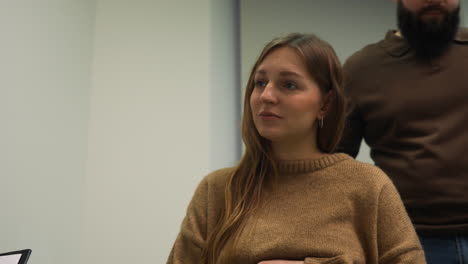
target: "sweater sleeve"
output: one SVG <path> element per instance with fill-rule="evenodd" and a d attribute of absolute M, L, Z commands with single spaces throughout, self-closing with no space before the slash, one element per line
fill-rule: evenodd
<path fill-rule="evenodd" d="M 208 182 L 205 178 L 199 185 L 188 207 L 186 215 L 182 223 L 180 231 L 173 246 L 167 261 L 167 264 L 196 264 L 201 263 L 202 250 L 205 246 L 207 235 L 207 218 L 208 186 Z"/>
<path fill-rule="evenodd" d="M 424 253 L 411 221 L 408 216 L 400 197 L 393 183 L 389 182 L 382 188 L 380 194 L 377 221 L 377 233 L 379 260 L 379 264 L 426 264 Z"/>

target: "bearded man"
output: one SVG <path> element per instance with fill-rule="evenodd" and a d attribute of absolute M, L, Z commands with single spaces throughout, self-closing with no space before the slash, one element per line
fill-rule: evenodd
<path fill-rule="evenodd" d="M 388 174 L 398 189 L 424 248 L 428 264 L 468 263 L 468 29 L 459 27 L 460 0 L 393 0 L 397 5 L 398 30 L 389 30 L 383 40 L 365 47 L 351 56 L 345 63 L 345 88 L 351 108 L 344 137 L 338 150 L 357 157 L 362 139 L 369 145 L 373 162 Z"/>

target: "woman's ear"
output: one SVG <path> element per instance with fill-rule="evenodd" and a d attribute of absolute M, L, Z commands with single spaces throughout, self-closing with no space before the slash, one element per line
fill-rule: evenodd
<path fill-rule="evenodd" d="M 324 97 L 324 99 L 322 103 L 322 106 L 320 110 L 319 116 L 324 117 L 326 116 L 330 108 L 333 103 L 335 96 L 335 92 L 336 91 L 332 90 L 328 92 L 327 93 Z"/>

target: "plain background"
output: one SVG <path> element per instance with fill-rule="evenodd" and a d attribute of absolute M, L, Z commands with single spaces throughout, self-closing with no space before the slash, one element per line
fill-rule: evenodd
<path fill-rule="evenodd" d="M 29 248 L 34 249 L 30 259 L 31 264 L 78 263 L 165 263 L 194 189 L 203 176 L 217 168 L 234 165 L 241 154 L 239 129 L 242 89 L 251 66 L 264 45 L 274 37 L 291 32 L 313 32 L 332 44 L 342 61 L 365 44 L 381 39 L 389 28 L 395 28 L 395 5 L 389 0 L 289 0 L 198 0 L 0 0 L 1 63 L 0 70 L 0 203 L 1 207 L 0 236 L 0 252 Z M 365 146 L 358 158 L 370 162 Z"/>

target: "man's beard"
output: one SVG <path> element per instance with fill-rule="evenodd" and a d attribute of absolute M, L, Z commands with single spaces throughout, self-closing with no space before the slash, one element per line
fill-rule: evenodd
<path fill-rule="evenodd" d="M 397 13 L 398 17 L 398 26 L 403 36 L 414 50 L 416 57 L 419 59 L 427 61 L 441 56 L 449 47 L 455 36 L 459 25 L 460 17 L 459 19 L 460 6 L 451 12 L 445 10 L 438 6 L 430 6 L 425 8 L 414 14 L 403 5 L 402 1 L 398 1 L 398 9 Z M 424 21 L 422 16 L 427 12 L 436 10 L 443 13 L 443 19 L 434 18 L 428 21 Z"/>

